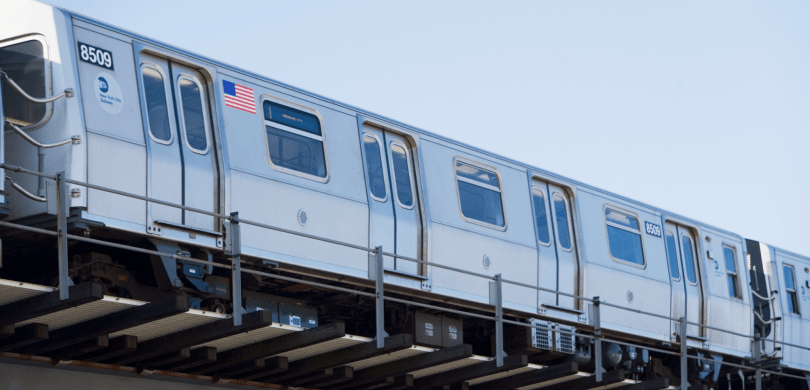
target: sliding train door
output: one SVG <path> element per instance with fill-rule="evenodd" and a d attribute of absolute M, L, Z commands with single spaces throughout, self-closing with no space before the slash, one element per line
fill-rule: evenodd
<path fill-rule="evenodd" d="M 556 185 L 535 179 L 532 183 L 532 198 L 535 227 L 537 237 L 539 257 L 538 277 L 539 287 L 552 289 L 569 294 L 576 294 L 576 283 L 578 276 L 577 255 L 573 229 L 570 199 L 567 193 L 563 188 Z M 574 298 L 564 295 L 538 291 L 538 306 L 555 307 L 566 309 L 576 309 Z"/>
<path fill-rule="evenodd" d="M 692 231 L 684 226 L 666 222 L 665 234 L 668 257 L 671 262 L 677 256 L 678 269 L 683 271 L 683 278 L 679 281 L 674 281 L 675 277 L 673 275 L 672 308 L 671 314 L 675 318 L 680 318 L 686 315 L 687 321 L 695 323 L 705 324 L 703 313 L 704 291 L 703 280 L 701 273 L 699 251 Z M 703 340 L 703 329 L 695 325 L 687 325 L 687 336 L 698 339 Z M 677 323 L 673 323 L 674 333 L 680 333 Z M 675 269 L 676 265 L 670 264 L 671 272 Z"/>
<path fill-rule="evenodd" d="M 147 190 L 150 197 L 211 212 L 218 212 L 218 172 L 211 118 L 209 96 L 205 77 L 194 68 L 146 53 L 140 53 L 140 67 L 141 88 L 147 117 L 146 136 L 149 154 L 147 174 Z M 208 231 L 216 231 L 214 217 L 163 205 L 151 203 L 147 209 L 148 230 L 153 231 L 163 227 Z"/>
<path fill-rule="evenodd" d="M 364 124 L 362 128 L 361 138 L 369 199 L 370 217 L 370 242 L 372 247 L 382 246 L 384 251 L 411 258 L 421 258 L 421 217 L 414 172 L 413 150 L 409 140 L 397 133 Z M 418 276 L 421 267 L 416 262 L 386 256 L 384 268 Z"/>

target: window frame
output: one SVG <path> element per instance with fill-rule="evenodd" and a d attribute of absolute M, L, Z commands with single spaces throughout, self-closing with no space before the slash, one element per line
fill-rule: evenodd
<path fill-rule="evenodd" d="M 43 50 L 43 57 L 45 93 L 45 97 L 49 97 L 53 96 L 52 72 L 50 57 L 50 46 L 47 40 L 43 35 L 34 33 L 23 35 L 0 42 L 0 47 L 4 47 L 22 43 L 34 40 L 38 41 L 42 44 Z M 27 126 L 17 126 L 24 131 L 30 131 L 38 129 L 45 125 L 49 121 L 53 114 L 53 106 L 54 102 L 45 103 L 45 112 L 43 116 L 39 121 Z M 0 124 L 0 127 L 4 127 L 4 124 Z M 4 120 L 8 120 L 7 115 Z"/>
<path fill-rule="evenodd" d="M 575 239 L 573 233 L 573 221 L 571 209 L 568 197 L 565 193 L 560 193 L 560 191 L 553 191 L 549 200 L 551 210 L 550 219 L 554 221 L 554 226 L 553 230 L 557 246 L 559 248 L 566 252 L 572 252 L 575 245 L 574 241 Z M 561 245 L 559 237 L 559 227 L 556 221 L 556 208 L 554 204 L 554 196 L 559 195 L 563 200 L 566 210 L 566 216 L 570 243 L 570 247 L 566 248 Z"/>
<path fill-rule="evenodd" d="M 730 298 L 739 300 L 743 300 L 742 291 L 742 286 L 740 285 L 739 272 L 740 271 L 730 272 L 726 264 L 725 253 L 725 249 L 731 250 L 733 258 L 733 262 L 735 266 L 735 269 L 740 267 L 737 261 L 737 255 L 736 248 L 733 244 L 723 243 L 722 245 L 724 265 L 725 271 L 727 277 L 726 280 L 728 284 L 728 276 L 733 275 L 736 282 L 735 285 L 735 296 L 730 296 Z"/>
<path fill-rule="evenodd" d="M 139 68 L 139 80 L 143 94 L 144 104 L 146 104 L 146 94 L 145 85 L 143 77 L 143 68 L 147 67 L 158 72 L 162 77 L 164 84 L 164 92 L 166 95 L 166 101 L 167 113 L 169 118 L 170 136 L 169 140 L 164 141 L 154 136 L 149 123 L 149 116 L 148 107 L 143 108 L 146 112 L 146 125 L 150 138 L 155 142 L 164 145 L 171 145 L 174 139 L 174 135 L 176 131 L 174 115 L 175 110 L 171 93 L 172 93 L 172 89 L 170 85 L 166 85 L 167 81 L 170 81 L 160 66 L 148 61 L 143 61 Z"/>
<path fill-rule="evenodd" d="M 532 218 L 534 223 L 535 231 L 535 238 L 538 244 L 547 247 L 551 246 L 553 240 L 551 238 L 552 234 L 556 234 L 551 226 L 551 215 L 550 211 L 548 194 L 546 192 L 542 187 L 532 184 L 530 189 L 530 193 L 532 204 L 532 209 L 533 213 Z M 544 199 L 543 206 L 545 209 L 547 221 L 546 228 L 549 234 L 549 238 L 548 242 L 541 242 L 538 236 L 537 225 L 534 195 L 534 190 L 537 190 L 543 194 Z"/>
<path fill-rule="evenodd" d="M 641 226 L 642 221 L 637 213 L 611 204 L 605 203 L 602 210 L 602 217 L 605 223 L 606 244 L 608 250 L 608 254 L 614 262 L 634 267 L 640 269 L 646 269 L 647 263 L 647 258 L 645 244 L 645 238 Z M 610 226 L 633 233 L 639 234 L 641 243 L 642 256 L 644 261 L 643 265 L 614 257 L 611 252 L 608 226 Z M 639 224 L 639 228 L 636 232 L 625 226 L 612 222 L 608 221 L 604 211 L 610 209 L 634 217 Z"/>
<path fill-rule="evenodd" d="M 180 73 L 175 82 L 177 91 L 176 92 L 178 97 L 177 101 L 179 106 L 176 110 L 179 116 L 179 123 L 182 128 L 182 133 L 186 147 L 193 152 L 202 155 L 207 155 L 211 148 L 211 138 L 210 134 L 211 130 L 209 125 L 208 110 L 206 98 L 206 91 L 200 81 L 195 77 L 186 73 Z M 180 81 L 184 79 L 190 81 L 196 84 L 200 91 L 200 95 L 203 119 L 205 131 L 206 143 L 206 150 L 200 150 L 192 147 L 188 140 L 187 130 L 185 122 L 183 103 Z"/>
<path fill-rule="evenodd" d="M 312 108 L 286 100 L 267 94 L 262 94 L 259 99 L 261 109 L 262 113 L 259 118 L 264 139 L 264 144 L 268 163 L 274 170 L 325 184 L 329 181 L 331 174 L 329 163 L 329 155 L 327 145 L 327 140 L 323 117 L 318 111 Z M 324 166 L 326 173 L 324 177 L 309 174 L 285 167 L 275 165 L 272 161 L 269 146 L 266 126 L 268 126 L 297 135 L 321 141 L 323 149 L 324 159 Z M 320 136 L 300 130 L 275 122 L 266 119 L 264 112 L 264 101 L 269 101 L 314 115 L 318 119 L 321 130 Z"/>
<path fill-rule="evenodd" d="M 408 147 L 398 140 L 391 140 L 389 143 L 387 153 L 390 161 L 389 172 L 392 182 L 391 189 L 396 195 L 392 196 L 400 207 L 407 210 L 411 210 L 415 207 L 416 199 L 416 194 L 414 186 L 414 179 L 411 154 Z M 409 207 L 405 205 L 400 201 L 399 196 L 398 186 L 396 178 L 396 171 L 393 167 L 394 162 L 392 148 L 394 144 L 400 147 L 405 151 L 406 161 L 408 168 L 408 172 L 412 203 Z M 393 187 L 397 186 L 397 188 Z"/>
<path fill-rule="evenodd" d="M 782 275 L 784 277 L 784 268 L 790 268 L 793 276 L 793 280 L 792 280 L 794 287 L 792 290 L 788 289 L 786 281 L 784 283 L 786 295 L 787 299 L 792 301 L 794 304 L 795 311 L 788 311 L 789 314 L 801 317 L 801 301 L 798 295 L 798 291 L 795 287 L 797 286 L 796 279 L 796 274 L 794 266 L 783 262 L 782 265 L 783 270 Z M 787 306 L 786 309 L 790 309 Z"/>
<path fill-rule="evenodd" d="M 367 181 L 367 191 L 370 197 L 374 200 L 381 203 L 386 203 L 389 197 L 390 182 L 389 184 L 387 161 L 384 154 L 384 145 L 376 134 L 363 131 L 361 139 L 363 163 L 365 174 L 365 178 Z M 380 149 L 380 162 L 383 170 L 382 174 L 384 183 L 385 197 L 381 198 L 376 197 L 371 190 L 367 159 L 367 153 L 364 141 L 365 137 L 373 138 L 377 143 Z"/>
<path fill-rule="evenodd" d="M 451 167 L 453 171 L 457 200 L 458 210 L 459 214 L 464 221 L 481 226 L 500 231 L 506 231 L 508 224 L 504 199 L 505 200 L 503 188 L 503 181 L 500 172 L 494 167 L 487 165 L 459 156 L 454 156 Z M 501 208 L 504 222 L 503 226 L 491 224 L 471 218 L 466 217 L 463 213 L 462 209 L 458 181 L 460 180 L 467 183 L 498 192 L 501 199 Z M 456 166 L 458 162 L 476 167 L 480 169 L 488 171 L 495 174 L 498 181 L 499 189 L 474 180 L 458 176 Z"/>

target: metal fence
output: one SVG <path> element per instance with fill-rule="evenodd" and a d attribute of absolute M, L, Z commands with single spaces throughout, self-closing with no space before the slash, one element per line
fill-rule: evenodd
<path fill-rule="evenodd" d="M 591 334 L 556 329 L 552 331 L 594 341 L 595 381 L 602 382 L 602 342 L 604 341 L 679 357 L 681 383 L 688 383 L 688 359 L 707 360 L 703 356 L 689 355 L 686 341 L 687 325 L 692 325 L 750 339 L 752 344 L 752 361 L 750 366 L 726 362 L 713 362 L 728 366 L 755 371 L 757 390 L 761 389 L 762 373 L 805 380 L 803 377 L 761 368 L 762 358 L 761 344 L 763 340 L 758 334 L 753 336 L 688 321 L 686 317 L 676 318 L 605 302 L 596 297 L 586 297 L 503 279 L 500 274 L 491 276 L 387 252 L 381 247 L 371 248 L 290 230 L 255 221 L 240 218 L 238 212 L 222 214 L 199 209 L 66 178 L 64 171 L 51 175 L 0 162 L 0 168 L 49 180 L 55 189 L 50 196 L 41 197 L 31 194 L 8 178 L 13 187 L 29 198 L 47 204 L 48 213 L 56 215 L 58 228 L 54 231 L 1 221 L 0 226 L 18 229 L 57 237 L 58 244 L 58 288 L 61 300 L 68 299 L 68 287 L 73 284 L 68 274 L 68 239 L 154 255 L 232 270 L 232 298 L 237 306 L 241 300 L 241 272 L 357 295 L 375 299 L 376 321 L 376 344 L 378 348 L 384 347 L 384 301 L 390 301 L 470 317 L 494 321 L 496 332 L 496 365 L 502 366 L 505 355 L 503 348 L 503 325 L 507 324 L 531 328 L 543 329 L 531 324 L 504 319 L 502 288 L 504 283 L 535 290 L 557 294 L 592 303 L 593 307 Z M 172 207 L 221 219 L 225 238 L 223 254 L 231 258 L 231 264 L 224 264 L 192 258 L 174 253 L 167 253 L 69 234 L 67 222 L 69 215 L 69 184 Z M 240 228 L 242 224 L 253 226 L 355 249 L 374 254 L 375 289 L 373 293 L 249 269 L 242 269 Z M 385 296 L 384 272 L 383 261 L 385 255 L 427 266 L 441 268 L 489 280 L 492 292 L 490 300 L 494 315 L 490 316 L 423 303 Z M 674 351 L 606 338 L 602 333 L 600 314 L 602 305 L 678 322 L 680 330 L 679 350 Z M 234 310 L 232 315 L 235 327 L 242 324 L 241 310 Z M 810 351 L 809 347 L 772 340 L 767 341 Z M 65 143 L 50 144 L 44 147 L 56 147 Z M 35 140 L 29 140 L 32 144 L 41 147 Z"/>

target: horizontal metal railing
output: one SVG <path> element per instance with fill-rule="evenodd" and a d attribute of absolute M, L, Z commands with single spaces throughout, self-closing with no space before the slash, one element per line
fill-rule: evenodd
<path fill-rule="evenodd" d="M 498 283 L 505 283 L 521 287 L 570 297 L 594 304 L 596 323 L 592 325 L 594 335 L 557 329 L 553 331 L 595 341 L 598 350 L 602 341 L 639 348 L 680 357 L 683 363 L 688 359 L 708 360 L 706 358 L 686 353 L 686 339 L 684 330 L 687 324 L 750 339 L 755 343 L 763 340 L 762 338 L 698 323 L 688 321 L 684 318 L 677 318 L 601 301 L 598 297 L 591 298 L 509 280 L 501 279 L 499 274 L 495 277 L 423 260 L 327 238 L 304 233 L 241 218 L 236 214 L 227 215 L 199 209 L 85 182 L 64 178 L 62 174 L 49 175 L 8 164 L 0 163 L 0 169 L 31 175 L 63 182 L 56 185 L 66 186 L 70 184 L 84 187 L 219 218 L 232 224 L 244 224 L 342 246 L 382 256 L 389 256 L 408 261 L 470 275 Z M 493 321 L 497 323 L 548 330 L 532 324 L 504 319 L 503 313 L 496 311 L 496 316 L 490 316 L 397 298 L 384 296 L 382 291 L 368 292 L 245 268 L 241 268 L 239 264 L 248 264 L 240 259 L 237 264 L 230 265 L 197 259 L 172 253 L 168 253 L 146 249 L 80 236 L 8 222 L 0 221 L 0 225 L 21 230 L 58 237 L 62 234 L 69 239 L 79 241 L 152 255 L 161 256 L 226 269 L 239 270 L 243 273 L 253 274 L 371 298 L 375 298 L 475 318 Z M 631 312 L 674 321 L 681 324 L 682 336 L 677 344 L 681 345 L 681 352 L 676 352 L 659 348 L 602 337 L 598 312 L 601 305 Z M 714 362 L 744 369 L 755 369 L 759 372 L 801 379 L 806 378 L 780 372 L 770 371 L 728 362 Z M 803 349 L 810 350 L 810 347 L 802 346 L 775 340 L 766 341 Z M 67 205 L 60 205 L 57 211 L 58 217 L 64 218 L 68 210 Z M 686 364 L 682 364 L 681 378 L 686 378 Z M 594 353 L 598 364 L 601 359 L 601 353 Z M 596 370 L 597 380 L 601 380 L 601 370 Z M 238 272 L 234 272 L 234 279 L 239 281 Z M 67 290 L 60 282 L 59 290 Z M 239 252 L 233 254 L 238 258 Z"/>

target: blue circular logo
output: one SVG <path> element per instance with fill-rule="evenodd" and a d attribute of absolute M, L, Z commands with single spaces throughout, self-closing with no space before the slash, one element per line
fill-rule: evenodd
<path fill-rule="evenodd" d="M 803 286 L 801 286 L 801 294 L 804 295 L 805 295 L 805 287 Z"/>
<path fill-rule="evenodd" d="M 719 266 L 718 261 L 715 260 L 714 263 L 714 267 L 717 271 L 719 268 Z"/>
<path fill-rule="evenodd" d="M 108 92 L 109 88 L 108 84 L 105 78 L 101 77 L 98 78 L 99 82 L 99 89 L 104 93 Z"/>

